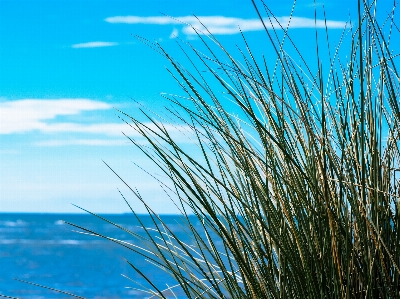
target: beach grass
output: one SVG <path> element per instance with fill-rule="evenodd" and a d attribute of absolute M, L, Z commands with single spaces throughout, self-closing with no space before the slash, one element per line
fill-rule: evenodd
<path fill-rule="evenodd" d="M 391 17 L 382 30 L 374 16 L 375 6 L 359 0 L 358 20 L 344 29 L 340 42 L 344 47 L 329 45 L 328 28 L 316 32 L 324 36 L 326 43 L 317 42 L 317 47 L 331 47 L 326 60 L 316 48 L 316 70 L 304 60 L 300 52 L 288 53 L 284 47 L 292 42 L 285 24 L 279 24 L 264 2 L 254 6 L 265 28 L 265 36 L 275 52 L 256 60 L 242 33 L 245 46 L 236 58 L 224 48 L 207 28 L 197 29 L 199 39 L 208 53 L 201 52 L 183 41 L 178 43 L 190 61 L 187 68 L 177 61 L 159 44 L 139 38 L 170 61 L 170 72 L 182 89 L 182 95 L 164 95 L 172 104 L 164 117 L 142 107 L 141 111 L 147 120 L 141 121 L 120 110 L 120 117 L 147 141 L 132 139 L 127 130 L 126 137 L 158 166 L 164 177 L 153 176 L 180 211 L 180 218 L 192 241 L 187 245 L 162 220 L 135 188 L 126 183 L 132 193 L 146 208 L 153 221 L 153 227 L 143 226 L 143 235 L 119 227 L 141 241 L 141 247 L 91 231 L 87 232 L 113 241 L 145 258 L 163 273 L 171 276 L 177 281 L 175 286 L 156 285 L 146 276 L 145 269 L 138 269 L 133 262 L 128 261 L 132 267 L 149 285 L 136 287 L 153 298 L 400 298 L 400 268 L 399 172 L 400 136 L 399 75 L 392 46 L 399 42 L 390 39 Z M 196 147 L 196 151 L 189 150 L 174 139 L 166 128 L 166 123 L 177 127 Z M 270 24 L 278 24 L 283 27 L 270 29 Z M 132 207 L 131 212 L 141 221 Z"/>
<path fill-rule="evenodd" d="M 172 182 L 172 186 L 154 176 L 179 209 L 193 243 L 185 244 L 163 222 L 136 190 L 130 189 L 146 207 L 155 222 L 151 229 L 143 227 L 145 235 L 139 236 L 143 248 L 130 248 L 176 279 L 176 286 L 163 288 L 148 281 L 151 287 L 146 289 L 153 297 L 163 298 L 172 297 L 178 291 L 188 298 L 400 298 L 399 171 L 400 120 L 399 99 L 399 78 L 391 45 L 397 42 L 390 40 L 390 20 L 385 26 L 385 36 L 374 15 L 375 3 L 370 5 L 360 0 L 356 25 L 348 24 L 338 46 L 324 58 L 319 54 L 323 46 L 329 46 L 328 29 L 314 32 L 327 36 L 323 45 L 317 40 L 316 58 L 317 70 L 314 74 L 299 51 L 295 59 L 285 51 L 285 43 L 291 43 L 289 30 L 278 22 L 265 4 L 254 6 L 265 28 L 266 36 L 276 53 L 256 60 L 242 33 L 245 46 L 236 60 L 205 27 L 197 35 L 208 51 L 206 55 L 188 44 L 179 43 L 190 61 L 190 70 L 177 61 L 159 44 L 140 39 L 155 49 L 170 62 L 172 75 L 183 90 L 184 96 L 165 95 L 175 107 L 167 112 L 181 124 L 182 132 L 195 143 L 199 152 L 188 151 L 172 138 L 165 126 L 168 118 L 142 109 L 148 121 L 142 122 L 121 111 L 121 117 L 147 140 L 146 145 L 126 135 Z M 345 49 L 340 47 L 346 37 L 350 39 Z M 132 263 L 133 268 L 146 279 L 146 275 Z M 283 27 L 270 29 L 270 24 L 277 24 Z M 205 78 L 204 69 L 212 76 Z M 271 57 L 276 60 L 271 68 Z"/>

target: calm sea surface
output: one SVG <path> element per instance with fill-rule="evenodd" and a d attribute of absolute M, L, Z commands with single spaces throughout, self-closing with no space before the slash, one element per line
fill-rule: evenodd
<path fill-rule="evenodd" d="M 128 287 L 139 287 L 121 274 L 147 286 L 146 281 L 131 268 L 125 258 L 149 275 L 152 280 L 161 287 L 174 285 L 174 281 L 166 274 L 152 266 L 141 257 L 129 250 L 109 241 L 93 236 L 84 235 L 73 231 L 77 229 L 62 222 L 67 221 L 115 238 L 141 245 L 139 241 L 121 230 L 93 216 L 84 214 L 0 214 L 0 294 L 22 298 L 70 298 L 69 296 L 61 294 L 14 280 L 19 279 L 67 291 L 86 298 L 149 298 L 146 294 Z M 105 217 L 135 232 L 141 232 L 138 222 L 131 213 L 124 215 L 109 215 Z M 189 241 L 178 222 L 178 216 L 163 216 L 162 218 L 178 234 L 182 241 Z M 139 216 L 145 225 L 151 227 L 152 223 L 149 216 Z"/>

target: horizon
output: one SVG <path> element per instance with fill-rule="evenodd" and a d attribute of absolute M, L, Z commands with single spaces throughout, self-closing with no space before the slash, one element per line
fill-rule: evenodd
<path fill-rule="evenodd" d="M 166 2 L 159 0 L 134 2 L 126 1 L 56 1 L 33 0 L 29 1 L 5 1 L 0 2 L 0 133 L 0 213 L 83 214 L 73 204 L 102 215 L 119 215 L 131 213 L 116 189 L 121 190 L 138 214 L 147 214 L 145 209 L 116 176 L 103 164 L 102 159 L 127 181 L 131 187 L 136 187 L 157 214 L 175 215 L 179 212 L 159 188 L 159 184 L 132 163 L 136 163 L 156 176 L 158 169 L 151 163 L 123 136 L 122 132 L 144 141 L 116 116 L 114 107 L 140 119 L 137 102 L 160 114 L 167 103 L 159 94 L 166 93 L 184 95 L 182 91 L 165 69 L 167 60 L 136 39 L 135 35 L 156 41 L 179 61 L 186 61 L 175 41 L 180 40 L 201 47 L 200 40 L 187 25 L 179 23 L 176 19 L 199 25 L 193 15 L 198 16 L 222 44 L 238 58 L 236 44 L 244 45 L 237 25 L 239 25 L 256 56 L 272 54 L 260 46 L 260 38 L 265 46 L 267 37 L 251 2 L 237 1 L 234 6 L 231 1 L 202 1 L 195 2 L 176 0 Z M 316 3 L 317 23 L 314 22 L 314 1 L 304 0 L 296 4 L 289 34 L 311 65 L 316 65 L 315 50 L 306 51 L 315 40 L 315 25 L 325 34 L 323 17 L 325 8 L 330 40 L 337 41 L 350 17 L 352 22 L 357 22 L 357 1 L 320 1 Z M 285 26 L 292 9 L 293 0 L 270 4 L 270 9 Z M 393 7 L 378 3 L 378 20 L 382 21 Z M 190 147 L 190 143 L 177 129 L 171 133 L 179 141 Z"/>

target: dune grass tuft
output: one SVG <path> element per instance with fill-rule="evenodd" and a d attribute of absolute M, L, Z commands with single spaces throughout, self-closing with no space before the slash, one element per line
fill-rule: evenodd
<path fill-rule="evenodd" d="M 143 290 L 158 298 L 174 298 L 179 293 L 192 298 L 400 298 L 399 147 L 400 143 L 399 76 L 395 63 L 396 57 L 391 50 L 390 31 L 395 30 L 391 14 L 384 30 L 390 35 L 384 35 L 375 18 L 373 5 L 360 1 L 357 25 L 348 24 L 334 52 L 328 48 L 328 60 L 320 54 L 323 45 L 317 41 L 317 71 L 313 73 L 299 52 L 296 58 L 285 51 L 285 45 L 291 43 L 289 32 L 272 14 L 266 5 L 254 6 L 264 25 L 267 38 L 276 54 L 256 60 L 242 33 L 245 48 L 236 60 L 207 29 L 197 30 L 199 39 L 208 51 L 206 55 L 189 45 L 179 44 L 190 61 L 188 69 L 173 58 L 159 44 L 140 39 L 165 56 L 172 66 L 170 71 L 184 92 L 184 96 L 165 95 L 175 108 L 168 110 L 168 117 L 175 118 L 188 138 L 192 138 L 198 152 L 186 149 L 173 139 L 164 126 L 168 119 L 142 109 L 148 121 L 142 122 L 122 112 L 121 117 L 147 140 L 147 145 L 125 135 L 149 157 L 170 180 L 172 185 L 156 178 L 180 210 L 192 243 L 184 244 L 151 208 L 135 189 L 130 189 L 146 207 L 154 222 L 153 229 L 143 227 L 145 234 L 138 237 L 144 246 L 140 248 L 120 243 L 137 252 L 174 278 L 177 284 L 166 289 L 149 282 L 151 288 Z M 316 35 L 324 33 L 329 48 L 328 30 L 316 30 Z M 142 270 L 130 264 L 138 273 L 147 279 Z M 282 28 L 269 29 L 271 24 L 279 24 Z M 261 9 L 265 11 L 267 17 L 263 19 Z M 341 43 L 348 45 L 346 49 L 340 48 Z M 351 42 L 343 42 L 347 35 Z"/>

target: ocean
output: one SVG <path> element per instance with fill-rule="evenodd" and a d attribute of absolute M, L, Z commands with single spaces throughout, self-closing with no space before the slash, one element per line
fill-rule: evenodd
<path fill-rule="evenodd" d="M 174 285 L 174 280 L 167 274 L 153 266 L 142 257 L 125 248 L 108 240 L 75 232 L 76 228 L 64 223 L 64 220 L 81 226 L 140 246 L 138 240 L 121 230 L 89 214 L 34 214 L 0 213 L 0 294 L 24 299 L 55 298 L 71 298 L 70 296 L 61 294 L 47 289 L 21 282 L 15 279 L 23 280 L 69 292 L 87 298 L 150 298 L 148 294 L 132 289 L 141 287 L 122 275 L 146 286 L 150 285 L 125 261 L 128 260 L 148 275 L 150 279 L 159 286 L 164 287 Z M 135 232 L 140 232 L 139 223 L 131 213 L 120 215 L 103 215 L 107 218 Z M 162 216 L 163 220 L 185 241 L 189 238 L 178 223 L 178 216 Z M 147 214 L 139 217 L 146 226 L 152 227 L 151 219 Z"/>

